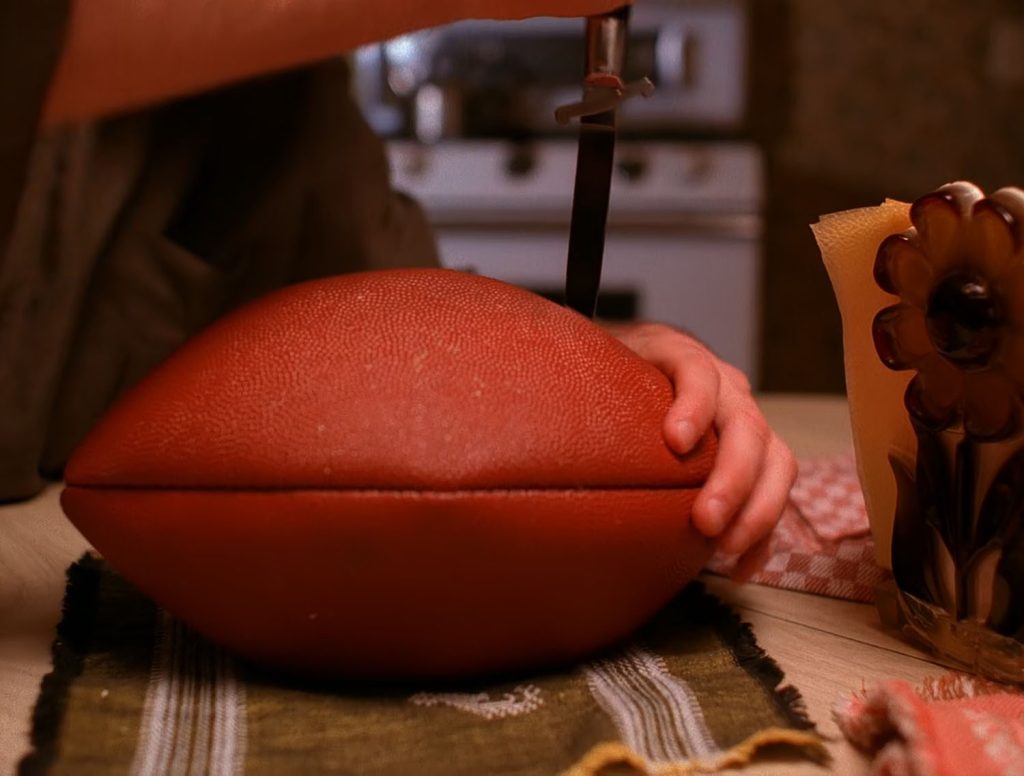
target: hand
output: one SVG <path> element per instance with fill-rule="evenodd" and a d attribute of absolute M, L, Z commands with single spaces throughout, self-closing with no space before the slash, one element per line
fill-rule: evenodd
<path fill-rule="evenodd" d="M 769 535 L 781 515 L 798 470 L 791 451 L 771 429 L 753 398 L 747 377 L 738 369 L 720 360 L 705 346 L 690 336 L 661 324 L 608 325 L 611 334 L 667 375 L 675 388 L 675 399 L 665 419 L 664 432 L 667 444 L 679 454 L 688 452 L 712 424 L 717 431 L 719 446 L 714 468 L 694 504 L 692 518 L 695 527 L 704 535 L 717 538 L 718 549 L 728 554 L 743 554 Z"/>
<path fill-rule="evenodd" d="M 538 16 L 555 16 L 560 17 L 587 16 L 607 12 L 628 4 L 632 4 L 632 0 L 461 0 L 461 15 L 468 18 L 521 19 Z"/>
<path fill-rule="evenodd" d="M 466 19 L 520 19 L 532 16 L 587 16 L 608 11 L 623 4 L 625 0 L 436 0 L 432 2 L 380 2 L 376 0 L 247 0 L 235 2 L 210 2 L 206 0 L 72 0 L 63 46 L 44 109 L 43 122 L 48 125 L 85 120 L 197 92 L 250 77 L 316 61 L 407 32 Z"/>

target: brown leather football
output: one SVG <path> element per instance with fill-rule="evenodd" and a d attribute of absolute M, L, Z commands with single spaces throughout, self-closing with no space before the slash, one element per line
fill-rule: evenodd
<path fill-rule="evenodd" d="M 68 516 L 111 565 L 166 609 L 228 649 L 257 663 L 309 673 L 394 679 L 462 676 L 544 666 L 576 659 L 628 636 L 694 577 L 710 554 L 710 544 L 690 526 L 691 503 L 710 470 L 716 446 L 711 436 L 682 459 L 668 450 L 661 431 L 673 390 L 664 376 L 586 318 L 514 286 L 478 276 L 443 270 L 400 270 L 357 274 L 288 287 L 236 311 L 191 340 L 111 409 L 79 448 L 68 466 L 62 504 Z"/>

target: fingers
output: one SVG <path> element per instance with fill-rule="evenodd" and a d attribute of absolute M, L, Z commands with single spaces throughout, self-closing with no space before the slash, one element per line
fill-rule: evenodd
<path fill-rule="evenodd" d="M 739 395 L 735 388 L 729 387 L 719 396 L 720 406 L 717 422 L 719 435 L 718 448 L 714 466 L 703 489 L 694 504 L 693 517 L 695 527 L 706 536 L 718 537 L 753 495 L 765 468 L 768 449 L 774 435 L 751 397 Z"/>
<path fill-rule="evenodd" d="M 719 447 L 714 467 L 694 506 L 693 517 L 695 527 L 705 535 L 718 537 L 718 549 L 729 554 L 743 553 L 771 532 L 783 509 L 796 476 L 796 465 L 792 453 L 771 429 L 750 392 L 749 382 L 743 373 L 730 365 L 719 362 L 719 369 L 722 375 L 716 420 L 719 436 Z"/>
<path fill-rule="evenodd" d="M 667 442 L 674 451 L 681 454 L 688 452 L 714 422 L 721 384 L 720 374 L 709 353 L 701 348 L 690 347 L 690 352 L 675 361 L 673 373 L 669 375 L 675 390 L 675 398 L 665 418 L 664 435 Z"/>
<path fill-rule="evenodd" d="M 742 371 L 718 359 L 706 347 L 686 334 L 659 324 L 643 324 L 613 329 L 613 333 L 631 349 L 663 372 L 673 382 L 675 397 L 665 418 L 664 433 L 667 444 L 680 455 L 689 451 L 712 424 L 718 433 L 718 449 L 713 468 L 692 509 L 693 526 L 706 537 L 717 537 L 718 549 L 728 554 L 741 554 L 767 537 L 779 519 L 796 476 L 796 465 L 790 450 L 772 431 L 753 397 L 748 379 Z"/>
<path fill-rule="evenodd" d="M 742 553 L 729 576 L 734 582 L 748 582 L 758 570 L 762 569 L 770 559 L 773 547 L 771 535 L 769 533 Z"/>
<path fill-rule="evenodd" d="M 797 466 L 793 455 L 785 444 L 777 437 L 773 435 L 767 447 L 764 467 L 754 489 L 728 527 L 720 536 L 717 543 L 719 549 L 728 554 L 742 554 L 769 535 L 776 524 L 788 500 L 789 494 L 797 475 Z"/>
<path fill-rule="evenodd" d="M 688 452 L 714 422 L 720 388 L 720 376 L 718 360 L 700 343 L 679 331 L 660 324 L 643 324 L 638 326 L 622 327 L 611 331 L 626 345 L 665 374 L 672 382 L 675 397 L 664 421 L 664 436 L 671 449 L 680 454 Z"/>

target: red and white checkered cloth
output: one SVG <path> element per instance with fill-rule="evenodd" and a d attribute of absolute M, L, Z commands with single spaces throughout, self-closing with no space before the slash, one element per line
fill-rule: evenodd
<path fill-rule="evenodd" d="M 849 453 L 800 461 L 798 478 L 791 492 L 791 498 L 766 547 L 755 555 L 753 573 L 746 577 L 751 582 L 788 589 L 865 602 L 873 602 L 875 585 L 889 578 L 889 572 L 878 565 L 853 454 Z M 729 575 L 733 573 L 739 561 L 737 557 L 716 554 L 707 567 L 711 572 Z"/>

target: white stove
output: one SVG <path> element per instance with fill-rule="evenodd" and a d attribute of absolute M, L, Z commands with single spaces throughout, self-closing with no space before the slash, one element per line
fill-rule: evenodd
<path fill-rule="evenodd" d="M 757 382 L 760 315 L 762 159 L 755 145 L 738 139 L 747 107 L 747 52 L 748 0 L 648 0 L 633 9 L 626 59 L 626 81 L 649 75 L 657 86 L 654 97 L 628 101 L 616 115 L 619 130 L 598 316 L 658 320 L 690 331 Z M 438 233 L 444 264 L 480 272 L 559 298 L 563 290 L 576 159 L 577 126 L 559 127 L 552 116 L 555 106 L 578 99 L 584 56 L 584 25 L 582 19 L 538 19 L 525 22 L 463 22 L 406 36 L 358 51 L 354 57 L 357 95 L 373 128 L 389 141 L 395 187 L 411 194 L 424 206 Z M 493 138 L 530 138 L 519 144 Z M 694 139 L 720 137 L 717 143 Z"/>

